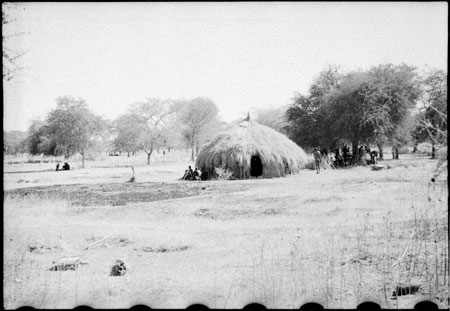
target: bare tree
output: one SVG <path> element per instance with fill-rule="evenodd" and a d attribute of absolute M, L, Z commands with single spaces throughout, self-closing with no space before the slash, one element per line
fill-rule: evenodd
<path fill-rule="evenodd" d="M 139 143 L 140 147 L 147 155 L 147 163 L 149 166 L 151 156 L 154 150 L 163 145 L 165 140 L 167 140 L 167 135 L 175 125 L 176 112 L 180 109 L 180 105 L 179 101 L 169 100 L 161 100 L 157 98 L 150 98 L 145 101 L 136 103 L 131 105 L 129 112 L 136 120 L 139 131 Z"/>
<path fill-rule="evenodd" d="M 6 2 L 2 4 L 2 58 L 3 78 L 5 81 L 9 81 L 13 79 L 18 73 L 25 69 L 17 64 L 17 60 L 24 55 L 27 51 L 17 51 L 11 47 L 11 39 L 22 36 L 26 33 L 22 32 L 17 32 L 13 27 L 15 19 L 12 15 L 20 9 L 25 10 L 19 3 Z"/>

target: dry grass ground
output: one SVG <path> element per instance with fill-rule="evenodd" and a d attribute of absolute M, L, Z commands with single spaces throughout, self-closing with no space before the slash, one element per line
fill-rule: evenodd
<path fill-rule="evenodd" d="M 26 305 L 38 308 L 72 308 L 78 305 L 88 305 L 95 308 L 128 308 L 137 304 L 145 304 L 153 308 L 184 308 L 195 303 L 201 303 L 213 308 L 240 308 L 252 302 L 264 304 L 268 308 L 297 308 L 308 302 L 315 301 L 328 308 L 354 308 L 360 303 L 368 300 L 378 303 L 384 308 L 412 308 L 418 301 L 431 300 L 448 309 L 448 250 L 447 175 L 432 183 L 430 179 L 436 162 L 424 156 L 403 155 L 399 161 L 386 160 L 392 169 L 371 172 L 369 167 L 323 171 L 319 175 L 309 169 L 288 178 L 224 181 L 188 182 L 177 180 L 190 163 L 185 152 L 172 153 L 165 156 L 155 155 L 150 166 L 139 165 L 146 162 L 144 157 L 106 157 L 101 161 L 87 162 L 88 169 L 82 169 L 74 162 L 74 171 L 62 172 L 49 171 L 56 163 L 10 164 L 4 163 L 4 308 L 15 308 Z M 68 255 L 82 255 L 88 263 L 73 271 L 49 271 L 52 261 Z M 392 293 L 398 285 L 421 285 L 419 292 L 394 299 Z M 115 259 L 122 259 L 128 267 L 127 273 L 120 277 L 108 276 Z M 136 183 L 126 183 L 131 174 L 130 164 L 136 167 Z"/>

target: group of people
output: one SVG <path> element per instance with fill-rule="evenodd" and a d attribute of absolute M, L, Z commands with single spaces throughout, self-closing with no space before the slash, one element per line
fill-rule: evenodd
<path fill-rule="evenodd" d="M 347 145 L 343 145 L 342 149 L 338 148 L 335 149 L 334 154 L 332 153 L 328 154 L 328 150 L 325 148 L 321 149 L 317 147 L 314 148 L 313 153 L 315 168 L 318 175 L 320 172 L 320 166 L 323 161 L 328 161 L 332 167 L 345 167 L 351 165 L 353 162 L 353 155 Z M 358 148 L 359 156 L 360 161 L 367 165 L 372 164 L 376 164 L 379 158 L 377 150 L 372 150 L 367 146 L 362 146 Z"/>
<path fill-rule="evenodd" d="M 185 173 L 182 179 L 187 180 L 201 180 L 205 178 L 202 178 L 202 171 L 196 167 L 195 170 L 193 170 L 190 165 L 186 171 L 185 169 Z"/>
<path fill-rule="evenodd" d="M 63 170 L 70 170 L 70 164 L 69 166 L 68 162 L 65 162 L 62 166 L 60 170 L 60 165 L 58 162 L 56 166 L 56 171 Z"/>

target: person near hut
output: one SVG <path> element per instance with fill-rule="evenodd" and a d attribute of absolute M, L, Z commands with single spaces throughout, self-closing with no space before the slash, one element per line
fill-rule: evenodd
<path fill-rule="evenodd" d="M 347 166 L 349 163 L 349 152 L 350 150 L 348 146 L 346 144 L 343 148 L 342 152 L 343 154 L 344 165 Z"/>
<path fill-rule="evenodd" d="M 291 170 L 288 163 L 286 161 L 285 166 L 285 174 L 291 174 Z"/>
<path fill-rule="evenodd" d="M 339 167 L 343 166 L 343 158 L 340 152 L 340 149 L 338 148 L 336 148 L 334 152 L 335 154 L 334 159 L 335 157 L 335 164 L 334 162 L 335 167 Z"/>
<path fill-rule="evenodd" d="M 194 171 L 192 173 L 190 181 L 191 180 L 197 180 L 197 177 L 201 176 L 199 175 L 199 171 L 197 167 L 196 167 Z"/>
<path fill-rule="evenodd" d="M 182 179 L 187 180 L 191 180 L 193 173 L 193 171 L 190 165 L 186 171 L 185 169 L 185 173 Z"/>
<path fill-rule="evenodd" d="M 208 173 L 206 169 L 206 167 L 202 167 L 200 178 L 202 180 L 207 180 L 208 178 Z"/>
<path fill-rule="evenodd" d="M 317 175 L 318 174 L 320 173 L 320 169 L 321 155 L 319 150 L 317 149 L 319 148 L 314 148 L 313 154 L 315 165 Z"/>
<path fill-rule="evenodd" d="M 376 150 L 372 150 L 374 151 L 371 151 L 371 163 L 373 164 L 377 164 L 378 156 L 378 152 Z"/>
<path fill-rule="evenodd" d="M 195 169 L 195 170 L 193 174 L 194 178 L 194 180 L 201 180 L 202 171 L 200 169 L 196 168 Z"/>

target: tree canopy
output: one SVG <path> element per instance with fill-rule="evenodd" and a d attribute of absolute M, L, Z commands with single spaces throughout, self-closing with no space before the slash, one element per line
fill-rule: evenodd
<path fill-rule="evenodd" d="M 201 98 L 199 97 L 183 103 L 179 113 L 179 119 L 182 130 L 182 136 L 191 149 L 191 160 L 194 161 L 195 149 L 198 151 L 200 145 L 206 141 L 211 135 L 209 135 L 213 132 L 213 126 L 217 123 L 218 109 L 215 103 L 211 100 L 207 98 Z"/>
<path fill-rule="evenodd" d="M 101 118 L 89 110 L 84 100 L 75 98 L 68 96 L 56 98 L 57 107 L 48 114 L 46 125 L 46 130 L 51 140 L 55 142 L 57 151 L 63 153 L 66 159 L 78 151 L 82 155 L 83 167 L 85 166 L 85 159 L 86 151 L 91 147 L 95 137 L 102 132 L 104 123 Z"/>
<path fill-rule="evenodd" d="M 289 136 L 303 147 L 323 146 L 329 148 L 335 148 L 339 141 L 346 140 L 352 144 L 354 153 L 358 159 L 358 144 L 363 143 L 374 143 L 381 146 L 388 141 L 396 148 L 409 139 L 405 136 L 409 135 L 409 131 L 402 131 L 409 116 L 409 111 L 413 108 L 420 93 L 418 86 L 417 74 L 415 68 L 403 64 L 398 66 L 389 64 L 373 67 L 368 70 L 353 71 L 344 75 L 334 68 L 329 68 L 318 75 L 310 89 L 310 95 L 297 94 L 287 112 L 287 117 L 289 124 L 287 128 Z"/>

